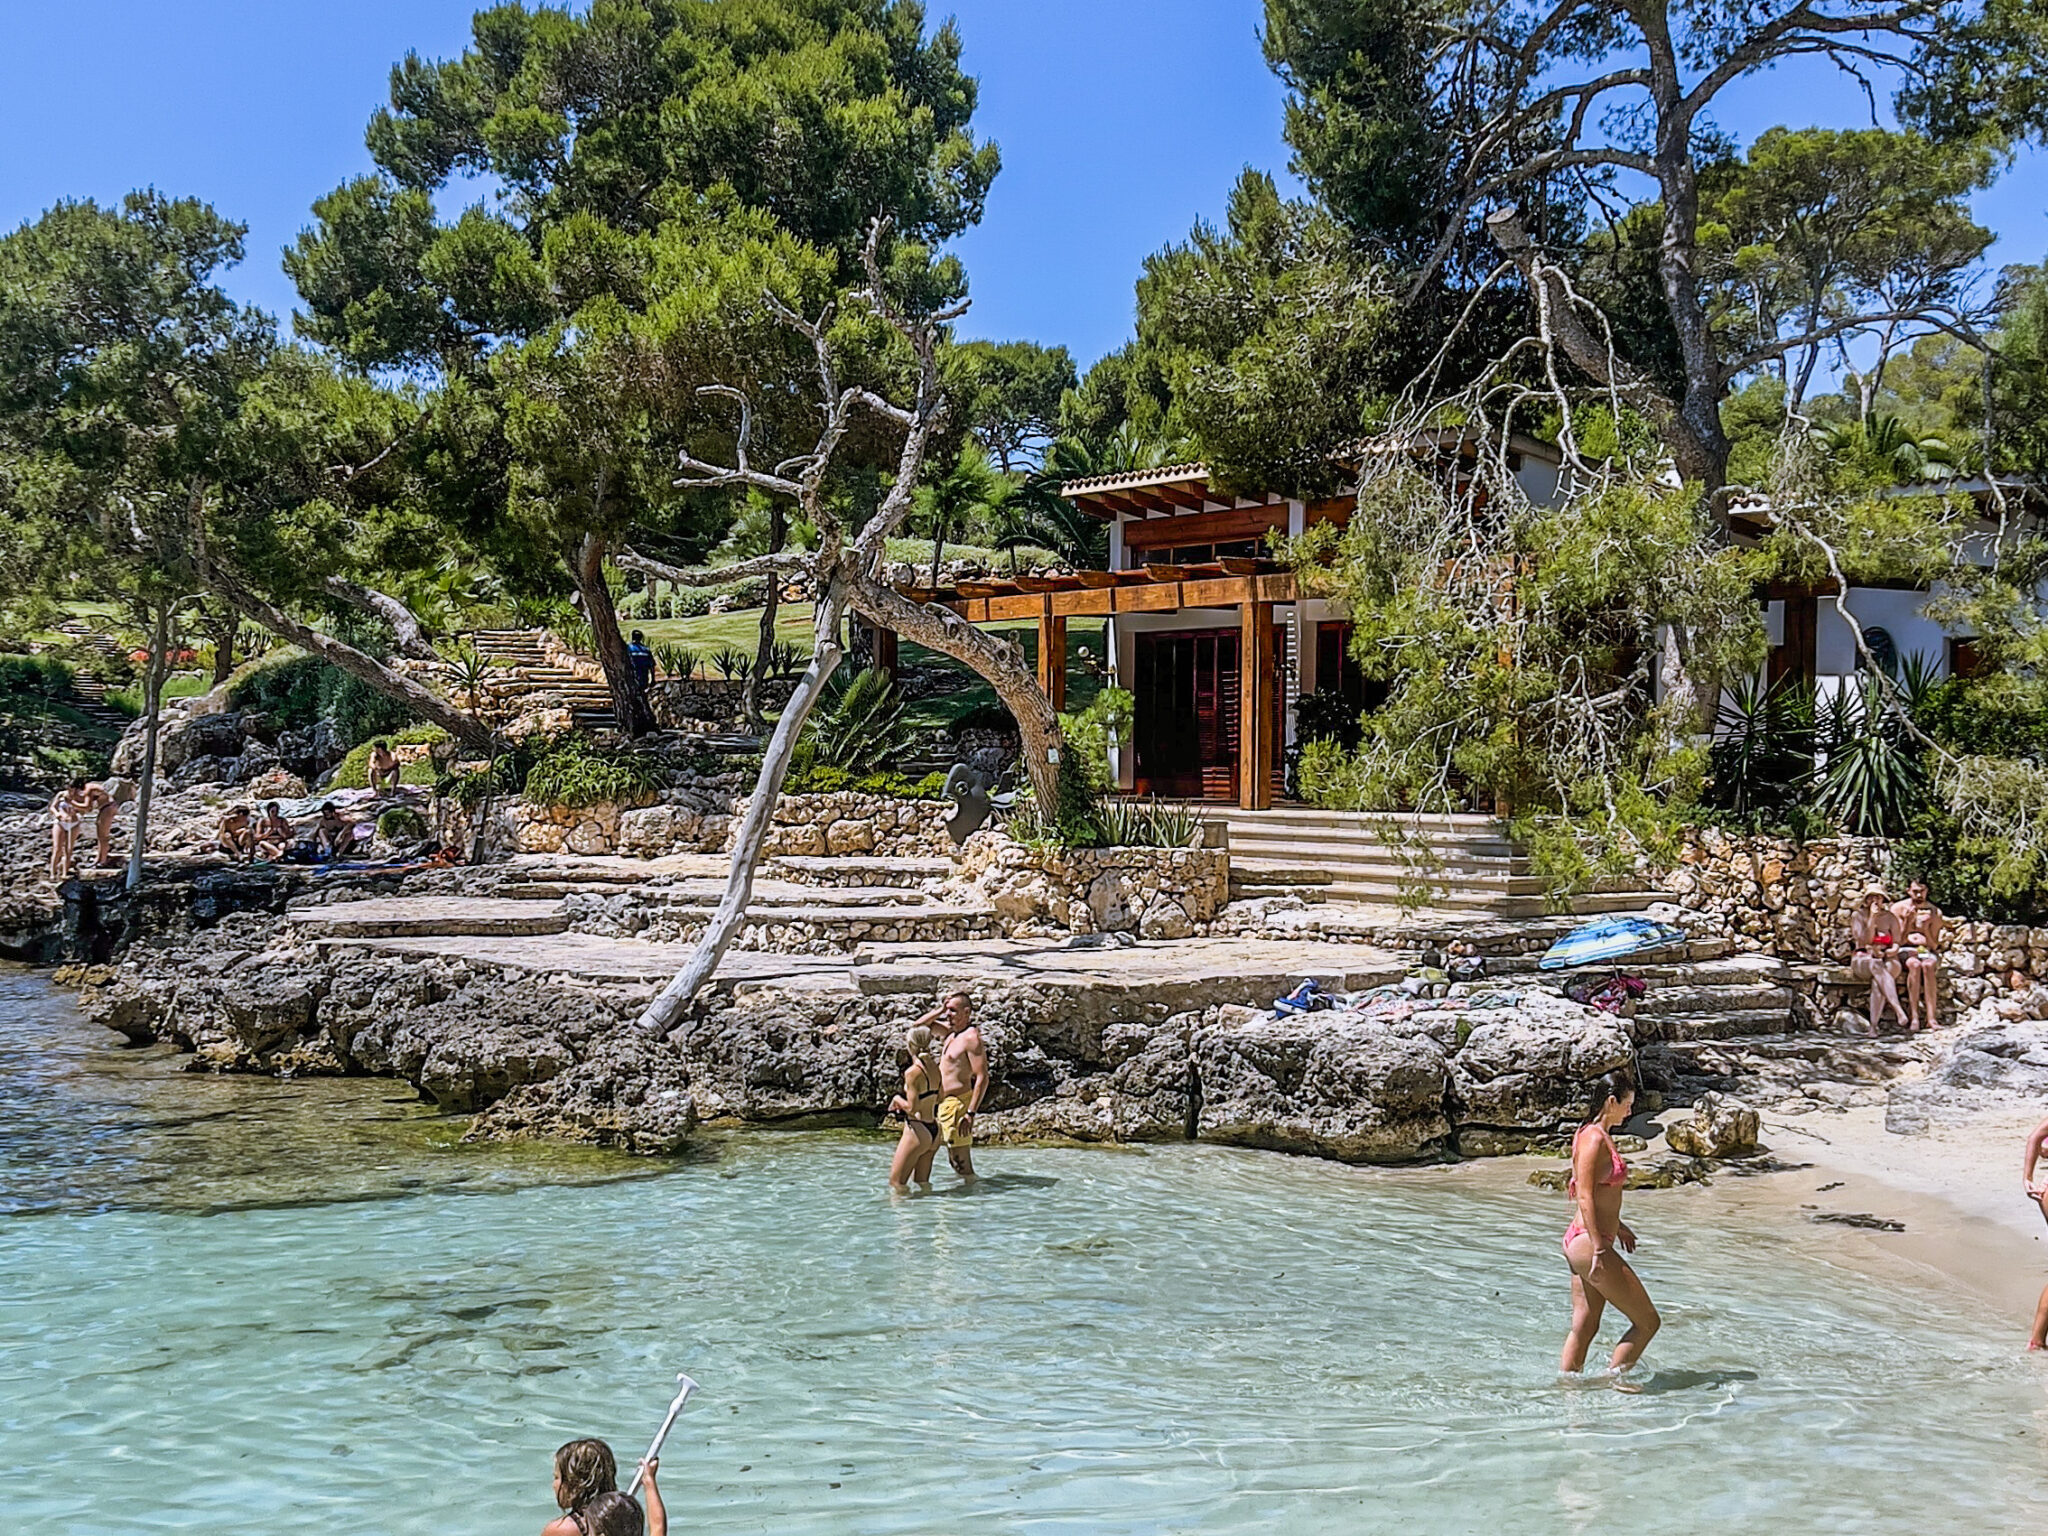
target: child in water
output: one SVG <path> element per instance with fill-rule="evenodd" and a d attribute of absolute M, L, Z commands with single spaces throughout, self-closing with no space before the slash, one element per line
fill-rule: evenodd
<path fill-rule="evenodd" d="M 658 1459 L 645 1464 L 641 1484 L 646 1502 L 644 1519 L 640 1503 L 616 1489 L 616 1462 L 610 1447 L 600 1439 L 583 1439 L 565 1443 L 555 1454 L 554 1491 L 556 1502 L 566 1514 L 544 1527 L 542 1536 L 668 1536 L 665 1511 L 656 1483 Z"/>

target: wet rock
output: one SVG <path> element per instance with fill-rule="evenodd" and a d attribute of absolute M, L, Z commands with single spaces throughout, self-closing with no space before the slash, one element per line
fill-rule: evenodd
<path fill-rule="evenodd" d="M 1755 1110 L 1737 1100 L 1710 1092 L 1701 1095 L 1690 1117 L 1677 1121 L 1665 1131 L 1666 1144 L 1675 1152 L 1699 1158 L 1726 1158 L 1747 1156 L 1756 1152 L 1760 1118 Z"/>
<path fill-rule="evenodd" d="M 477 1115 L 464 1139 L 471 1141 L 551 1140 L 606 1147 L 641 1155 L 670 1155 L 681 1151 L 696 1124 L 696 1110 L 682 1065 L 663 1047 L 622 1031 L 608 1036 L 588 1055 L 548 1077 L 515 1086 Z"/>

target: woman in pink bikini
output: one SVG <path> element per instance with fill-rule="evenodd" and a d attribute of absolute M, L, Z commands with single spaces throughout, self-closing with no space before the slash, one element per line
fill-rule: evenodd
<path fill-rule="evenodd" d="M 1636 1235 L 1619 1219 L 1627 1166 L 1614 1147 L 1611 1132 L 1632 1114 L 1635 1086 L 1624 1072 L 1612 1072 L 1594 1081 L 1590 1116 L 1575 1135 L 1572 1150 L 1572 1175 L 1568 1190 L 1576 1205 L 1576 1214 L 1562 1241 L 1563 1251 L 1572 1272 L 1573 1317 L 1560 1359 L 1563 1373 L 1581 1372 L 1609 1302 L 1627 1317 L 1631 1325 L 1615 1346 L 1610 1366 L 1617 1374 L 1635 1365 L 1662 1322 L 1639 1278 L 1622 1255 L 1634 1251 Z"/>

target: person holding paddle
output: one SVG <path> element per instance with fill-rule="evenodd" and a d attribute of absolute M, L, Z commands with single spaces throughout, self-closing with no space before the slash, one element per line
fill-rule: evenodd
<path fill-rule="evenodd" d="M 667 1536 L 666 1515 L 656 1484 L 657 1458 L 642 1462 L 639 1483 L 646 1496 L 645 1514 L 636 1500 L 616 1489 L 616 1460 L 607 1442 L 595 1438 L 570 1441 L 555 1453 L 554 1496 L 564 1515 L 545 1526 L 541 1536 Z"/>

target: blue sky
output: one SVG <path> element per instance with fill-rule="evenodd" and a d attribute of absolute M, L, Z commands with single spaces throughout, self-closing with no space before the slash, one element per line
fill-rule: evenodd
<path fill-rule="evenodd" d="M 311 200 L 369 166 L 361 135 L 370 111 L 384 100 L 389 67 L 410 47 L 435 58 L 461 51 L 474 0 L 71 0 L 61 4 L 17 0 L 0 8 L 0 56 L 11 63 L 0 99 L 0 227 L 13 227 L 65 195 L 113 199 L 141 184 L 204 198 L 250 226 L 249 259 L 228 281 L 237 294 L 284 316 L 294 300 L 277 255 L 308 220 Z M 1084 366 L 1122 341 L 1131 327 L 1133 283 L 1144 255 L 1185 234 L 1196 216 L 1215 218 L 1245 164 L 1285 174 L 1281 91 L 1258 52 L 1259 0 L 957 0 L 969 67 L 983 82 L 977 131 L 1001 144 L 1005 163 L 982 225 L 960 243 L 977 301 L 967 327 L 974 334 L 1068 344 Z M 1826 71 L 1802 68 L 1747 83 L 1723 106 L 1721 124 L 1743 138 L 1786 118 L 1850 127 L 1869 120 L 1859 93 Z M 2048 247 L 2048 189 L 2042 156 L 2030 155 L 1978 204 L 1978 217 L 2002 234 L 1993 261 L 2040 261 Z"/>

